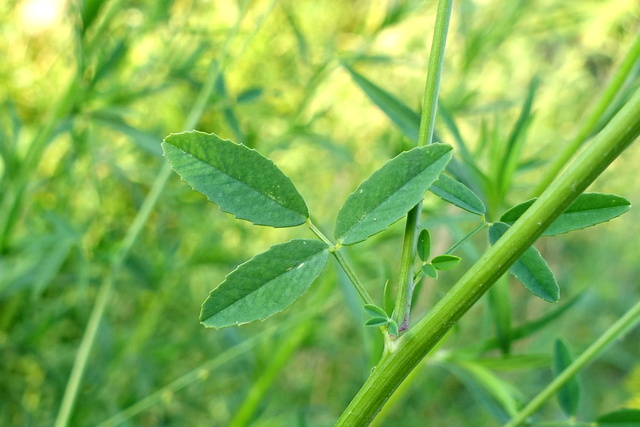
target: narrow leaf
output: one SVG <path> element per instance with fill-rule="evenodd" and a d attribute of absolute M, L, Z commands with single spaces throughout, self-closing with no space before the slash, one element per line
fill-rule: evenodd
<path fill-rule="evenodd" d="M 520 355 L 510 355 L 498 357 L 493 357 L 473 359 L 473 362 L 488 369 L 502 371 L 516 371 L 529 370 L 539 368 L 547 368 L 551 362 L 549 355 L 537 354 L 522 354 Z"/>
<path fill-rule="evenodd" d="M 425 264 L 422 266 L 422 270 L 426 276 L 436 279 L 438 278 L 438 274 L 437 271 L 433 265 L 429 264 Z"/>
<path fill-rule="evenodd" d="M 517 412 L 518 402 L 516 398 L 517 392 L 506 382 L 482 366 L 471 361 L 455 360 L 454 364 L 450 363 L 442 365 L 447 369 L 451 371 L 466 387 L 473 396 L 488 409 L 493 416 L 502 422 L 506 422 Z"/>
<path fill-rule="evenodd" d="M 274 163 L 254 150 L 228 140 L 224 140 L 213 134 L 192 131 L 168 136 L 162 143 L 164 155 L 169 161 L 174 171 L 178 173 L 184 181 L 218 205 L 224 211 L 258 225 L 268 225 L 274 227 L 289 227 L 299 225 L 305 222 L 309 215 L 305 202 L 292 183 L 277 167 Z"/>
<path fill-rule="evenodd" d="M 577 377 L 574 376 L 559 389 L 557 395 L 560 406 L 567 416 L 572 417 L 576 415 L 580 399 L 580 387 Z M 555 341 L 554 354 L 554 367 L 555 375 L 558 376 L 572 363 L 573 359 L 568 348 L 562 340 L 558 339 Z"/>
<path fill-rule="evenodd" d="M 563 304 L 543 316 L 512 329 L 510 335 L 513 342 L 530 336 L 543 328 L 552 324 L 569 311 L 580 298 L 583 294 L 578 294 Z M 496 338 L 491 338 L 479 345 L 472 346 L 474 352 L 484 352 L 492 350 L 499 347 L 499 340 Z"/>
<path fill-rule="evenodd" d="M 390 319 L 386 317 L 375 317 L 370 319 L 365 322 L 365 326 L 370 327 L 376 327 L 383 326 L 389 323 Z"/>
<path fill-rule="evenodd" d="M 417 248 L 417 252 L 419 257 L 421 261 L 427 262 L 430 256 L 430 245 L 431 247 L 430 234 L 428 229 L 422 229 L 419 235 L 418 239 Z"/>
<path fill-rule="evenodd" d="M 509 269 L 510 273 L 514 275 L 521 283 L 535 295 L 549 302 L 556 302 L 559 298 L 559 287 L 553 273 L 539 252 L 531 245 Z M 492 245 L 508 230 L 509 226 L 505 223 L 497 222 L 491 225 L 489 229 L 489 240 Z"/>
<path fill-rule="evenodd" d="M 510 297 L 508 277 L 503 276 L 488 290 L 488 308 L 495 327 L 497 337 L 500 349 L 503 355 L 507 355 L 511 352 L 512 338 L 512 306 Z"/>
<path fill-rule="evenodd" d="M 368 315 L 372 317 L 388 317 L 387 314 L 384 309 L 381 308 L 375 305 L 368 304 L 363 306 L 363 308 Z"/>
<path fill-rule="evenodd" d="M 422 200 L 425 192 L 438 177 L 452 157 L 452 148 L 444 144 L 433 144 L 426 146 L 418 147 L 400 154 L 385 164 L 360 185 L 348 198 L 338 215 L 335 232 L 335 236 L 339 243 L 346 245 L 357 243 L 385 229 L 390 225 L 401 218 L 414 206 Z"/>
<path fill-rule="evenodd" d="M 551 236 L 585 228 L 596 225 L 600 223 L 608 221 L 621 215 L 629 209 L 631 204 L 626 198 L 612 194 L 592 193 L 583 193 L 555 220 L 543 234 L 543 236 Z M 511 225 L 536 201 L 535 197 L 512 208 L 502 215 L 500 221 Z"/>
<path fill-rule="evenodd" d="M 640 427 L 640 409 L 631 409 L 625 408 L 600 416 L 597 420 L 597 427 Z"/>
<path fill-rule="evenodd" d="M 345 64 L 342 64 L 350 74 L 354 81 L 377 106 L 391 119 L 407 138 L 415 142 L 418 140 L 418 136 L 420 121 L 420 115 L 389 93 L 361 75 Z"/>
<path fill-rule="evenodd" d="M 389 334 L 394 336 L 398 336 L 399 332 L 398 333 L 398 328 L 397 323 L 393 320 L 388 318 L 389 322 L 387 326 Z"/>
<path fill-rule="evenodd" d="M 476 215 L 485 215 L 486 209 L 483 203 L 480 199 L 473 191 L 463 184 L 443 174 L 439 178 L 429 189 L 429 191 L 447 202 Z"/>
<path fill-rule="evenodd" d="M 435 269 L 440 270 L 448 270 L 452 268 L 460 262 L 461 258 L 451 255 L 445 254 L 434 257 L 431 261 L 431 263 Z"/>
<path fill-rule="evenodd" d="M 248 323 L 257 320 L 263 320 L 284 310 L 304 294 L 326 265 L 329 254 L 327 245 L 317 240 L 296 239 L 274 246 L 237 267 L 217 288 L 212 291 L 202 307 L 200 321 L 207 327 L 220 328 Z"/>
<path fill-rule="evenodd" d="M 393 286 L 390 286 L 390 281 L 387 279 L 384 286 L 383 293 L 383 305 L 388 317 L 392 317 L 392 313 L 394 309 L 395 304 L 393 296 Z"/>

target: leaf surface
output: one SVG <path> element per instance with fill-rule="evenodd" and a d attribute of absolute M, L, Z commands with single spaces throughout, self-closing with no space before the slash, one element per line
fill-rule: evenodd
<path fill-rule="evenodd" d="M 451 178 L 446 175 L 442 174 L 439 178 L 429 189 L 429 191 L 447 202 L 476 215 L 485 215 L 486 209 L 483 203 L 480 199 L 473 191 L 463 184 Z"/>
<path fill-rule="evenodd" d="M 460 261 L 462 259 L 456 256 L 447 254 L 443 254 L 435 257 L 431 260 L 431 264 L 435 269 L 440 270 L 448 270 L 456 266 Z"/>
<path fill-rule="evenodd" d="M 350 74 L 354 81 L 377 106 L 391 119 L 407 138 L 415 142 L 418 140 L 418 136 L 420 121 L 420 115 L 400 101 L 396 97 L 372 82 L 357 72 L 347 65 L 343 64 L 345 68 Z"/>
<path fill-rule="evenodd" d="M 589 227 L 608 221 L 621 215 L 629 209 L 631 204 L 626 198 L 612 194 L 594 193 L 583 193 L 554 221 L 542 235 L 549 236 L 560 234 Z M 534 203 L 536 199 L 532 199 L 515 206 L 510 209 L 501 216 L 500 221 L 508 224 L 512 224 Z"/>
<path fill-rule="evenodd" d="M 202 307 L 200 321 L 207 327 L 220 328 L 248 323 L 257 320 L 263 320 L 287 308 L 308 290 L 313 281 L 319 276 L 326 264 L 329 255 L 328 246 L 321 241 L 304 239 L 295 239 L 285 243 L 276 245 L 239 266 L 227 276 L 221 284 L 211 292 Z"/>
<path fill-rule="evenodd" d="M 427 262 L 430 256 L 430 251 L 431 243 L 430 234 L 428 229 L 422 229 L 419 234 L 417 246 L 417 253 L 421 261 Z"/>
<path fill-rule="evenodd" d="M 376 171 L 355 190 L 348 198 L 338 214 L 335 230 L 335 236 L 339 243 L 346 245 L 357 243 L 385 229 L 390 225 L 401 218 L 414 206 L 421 201 L 426 191 L 438 177 L 452 158 L 452 148 L 445 144 L 432 144 L 427 146 L 419 147 L 404 152 L 389 161 Z"/>
<path fill-rule="evenodd" d="M 561 387 L 556 394 L 561 407 L 568 417 L 574 417 L 577 413 L 580 400 L 580 386 L 577 377 L 574 376 Z M 554 369 L 556 377 L 562 373 L 573 361 L 573 359 L 569 350 L 565 343 L 558 338 L 555 342 L 554 351 Z"/>
<path fill-rule="evenodd" d="M 640 409 L 625 408 L 600 416 L 597 420 L 597 426 L 602 427 L 640 427 Z"/>
<path fill-rule="evenodd" d="M 195 190 L 200 192 L 226 212 L 255 224 L 276 227 L 289 227 L 303 224 L 309 216 L 306 204 L 292 183 L 273 162 L 254 150 L 228 140 L 224 140 L 215 135 L 196 131 L 169 135 L 162 143 L 164 155 L 169 161 L 174 171 Z"/>
<path fill-rule="evenodd" d="M 549 302 L 556 302 L 559 298 L 559 287 L 553 273 L 539 252 L 532 246 L 527 249 L 513 265 L 509 268 L 509 272 L 515 276 L 521 283 L 535 295 Z M 509 225 L 501 222 L 495 222 L 489 228 L 489 238 L 491 245 L 495 244 L 502 235 L 509 229 Z"/>

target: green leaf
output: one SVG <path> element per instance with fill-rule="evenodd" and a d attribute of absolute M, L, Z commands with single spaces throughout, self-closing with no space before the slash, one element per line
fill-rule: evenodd
<path fill-rule="evenodd" d="M 597 420 L 597 426 L 602 427 L 640 427 L 640 409 L 629 409 L 625 408 L 600 416 Z"/>
<path fill-rule="evenodd" d="M 418 239 L 417 248 L 417 252 L 419 257 L 421 261 L 427 262 L 430 256 L 430 248 L 431 244 L 430 239 L 430 232 L 426 229 L 422 229 L 419 235 Z"/>
<path fill-rule="evenodd" d="M 518 371 L 535 369 L 540 368 L 547 368 L 550 364 L 550 358 L 548 355 L 538 354 L 522 354 L 520 355 L 510 355 L 498 357 L 484 358 L 473 359 L 473 362 L 486 368 L 491 370 L 506 371 Z"/>
<path fill-rule="evenodd" d="M 368 315 L 372 317 L 382 317 L 387 318 L 388 316 L 385 310 L 375 305 L 368 304 L 363 306 L 363 308 Z"/>
<path fill-rule="evenodd" d="M 172 167 L 191 187 L 200 192 L 224 211 L 258 225 L 266 225 L 274 227 L 289 227 L 303 224 L 309 216 L 306 204 L 288 177 L 281 172 L 274 163 L 254 150 L 228 140 L 224 140 L 213 134 L 192 131 L 168 136 L 162 143 L 164 155 L 170 162 Z"/>
<path fill-rule="evenodd" d="M 239 94 L 236 99 L 236 103 L 247 103 L 253 101 L 258 98 L 263 94 L 263 89 L 259 87 L 253 87 L 246 90 Z"/>
<path fill-rule="evenodd" d="M 398 336 L 399 332 L 398 333 L 398 328 L 397 323 L 393 320 L 388 318 L 389 322 L 387 326 L 389 334 L 394 336 Z"/>
<path fill-rule="evenodd" d="M 511 352 L 512 338 L 512 307 L 509 289 L 509 281 L 507 276 L 501 276 L 488 291 L 488 309 L 496 331 L 496 335 L 498 340 L 500 349 L 503 355 L 507 355 Z"/>
<path fill-rule="evenodd" d="M 549 302 L 556 302 L 559 298 L 559 287 L 553 273 L 539 252 L 531 245 L 509 269 L 510 273 L 514 275 L 521 283 L 535 295 Z M 489 239 L 492 246 L 509 228 L 507 224 L 500 222 L 496 222 L 491 225 L 489 229 Z"/>
<path fill-rule="evenodd" d="M 315 279 L 319 276 L 326 264 L 329 254 L 327 244 L 317 240 L 295 239 L 285 243 L 276 245 L 239 266 L 227 276 L 221 284 L 211 292 L 201 308 L 200 321 L 207 327 L 220 328 L 248 323 L 257 320 L 263 320 L 284 310 L 305 293 Z"/>
<path fill-rule="evenodd" d="M 422 270 L 426 276 L 436 279 L 438 278 L 438 274 L 437 271 L 433 265 L 427 263 L 422 266 Z"/>
<path fill-rule="evenodd" d="M 395 97 L 343 63 L 342 64 L 351 75 L 354 81 L 377 106 L 393 121 L 406 137 L 415 142 L 418 140 L 419 127 L 420 123 L 420 115 L 400 101 Z"/>
<path fill-rule="evenodd" d="M 346 245 L 357 243 L 385 229 L 390 225 L 404 216 L 410 209 L 421 201 L 425 192 L 438 177 L 452 157 L 452 148 L 445 144 L 433 144 L 426 146 L 418 147 L 400 154 L 385 164 L 360 185 L 348 198 L 340 211 L 336 222 L 335 235 L 339 243 Z"/>
<path fill-rule="evenodd" d="M 536 332 L 547 326 L 552 324 L 569 311 L 580 298 L 583 294 L 578 294 L 570 299 L 566 302 L 543 316 L 512 329 L 510 335 L 511 341 L 516 341 L 531 336 Z M 479 345 L 473 346 L 473 351 L 481 353 L 489 351 L 499 347 L 500 344 L 498 338 L 491 338 Z"/>
<path fill-rule="evenodd" d="M 551 236 L 585 228 L 596 225 L 600 223 L 608 221 L 621 215 L 629 209 L 631 204 L 626 198 L 612 194 L 592 193 L 583 193 L 555 220 L 543 234 L 543 236 Z M 505 212 L 499 220 L 505 223 L 512 224 L 537 200 L 534 198 L 518 205 Z"/>
<path fill-rule="evenodd" d="M 486 209 L 483 203 L 480 199 L 473 191 L 463 184 L 443 174 L 439 178 L 429 189 L 429 191 L 447 202 L 476 215 L 485 215 Z"/>
<path fill-rule="evenodd" d="M 390 319 L 386 317 L 375 317 L 370 319 L 365 322 L 365 326 L 370 327 L 377 327 L 386 325 L 389 323 Z"/>
<path fill-rule="evenodd" d="M 558 390 L 557 396 L 561 407 L 567 416 L 572 417 L 576 415 L 578 409 L 580 398 L 580 387 L 577 377 L 574 376 L 568 381 Z M 572 363 L 573 359 L 568 348 L 562 340 L 558 339 L 555 341 L 554 354 L 554 369 L 556 377 L 559 375 Z"/>
<path fill-rule="evenodd" d="M 452 268 L 460 262 L 461 258 L 449 254 L 440 255 L 435 257 L 431 260 L 431 264 L 435 269 L 440 270 L 447 270 Z"/>
<path fill-rule="evenodd" d="M 502 422 L 507 422 L 513 415 L 517 413 L 518 401 L 518 393 L 511 385 L 484 367 L 471 361 L 455 360 L 453 364 L 449 363 L 442 365 L 447 369 L 451 371 L 466 387 L 471 393 L 477 399 L 490 411 L 492 415 Z"/>
<path fill-rule="evenodd" d="M 393 286 L 389 285 L 390 281 L 387 279 L 384 286 L 383 293 L 383 306 L 387 315 L 387 316 L 391 317 L 393 312 L 395 303 L 393 296 Z"/>

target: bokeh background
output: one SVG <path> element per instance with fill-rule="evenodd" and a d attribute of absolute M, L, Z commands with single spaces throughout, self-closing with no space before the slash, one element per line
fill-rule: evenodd
<path fill-rule="evenodd" d="M 295 182 L 320 227 L 329 235 L 338 209 L 349 193 L 378 166 L 412 144 L 364 94 L 341 64 L 346 63 L 417 111 L 422 97 L 436 2 L 415 0 L 340 1 L 34 0 L 0 2 L 0 384 L 0 425 L 49 426 L 56 420 L 70 373 L 97 300 L 107 301 L 69 425 L 185 426 L 189 425 L 328 426 L 338 417 L 374 365 L 381 345 L 375 331 L 366 329 L 357 296 L 333 263 L 296 306 L 264 322 L 216 331 L 198 325 L 199 307 L 208 294 L 235 266 L 274 244 L 296 237 L 312 237 L 306 228 L 275 230 L 236 221 L 171 174 L 131 250 L 121 257 L 126 236 L 165 163 L 159 145 L 164 136 L 184 129 L 196 104 L 205 112 L 194 127 L 249 145 L 269 157 Z M 633 0 L 459 1 L 454 6 L 440 96 L 470 147 L 506 139 L 534 77 L 541 79 L 522 155 L 522 167 L 504 202 L 508 206 L 526 199 L 549 161 L 572 136 L 640 32 L 640 3 Z M 417 372 L 382 417 L 380 425 L 492 426 L 500 423 L 495 417 L 495 393 L 463 359 L 491 374 L 497 385 L 516 401 L 525 402 L 553 378 L 549 366 L 554 339 L 561 337 L 577 355 L 640 297 L 639 212 L 634 208 L 621 218 L 589 230 L 542 240 L 537 244 L 559 278 L 563 302 L 582 295 L 561 318 L 513 346 L 512 354 L 531 357 L 512 364 L 495 350 L 479 354 L 468 349 L 496 335 L 485 297 L 475 306 Z M 581 374 L 582 400 L 578 417 L 585 420 L 623 406 L 640 408 L 640 332 L 634 329 Z M 399 224 L 347 252 L 371 293 L 380 299 L 383 285 L 397 276 L 403 226 Z M 425 223 L 431 228 L 436 252 L 443 252 L 474 226 L 474 217 L 449 208 L 432 196 L 425 202 Z M 639 145 L 634 145 L 599 178 L 592 190 L 616 193 L 640 204 Z M 463 250 L 463 265 L 424 285 L 415 316 L 425 313 L 486 247 L 484 235 Z M 510 288 L 514 327 L 555 309 L 512 282 Z M 564 420 L 557 403 L 549 402 L 539 414 L 542 420 Z M 440 120 L 437 129 L 446 143 L 453 137 Z M 478 162 L 488 171 L 493 165 L 480 155 Z M 108 296 L 99 292 L 111 278 Z"/>

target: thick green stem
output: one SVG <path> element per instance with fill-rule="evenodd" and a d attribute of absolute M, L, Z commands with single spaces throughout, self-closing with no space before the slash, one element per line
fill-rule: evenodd
<path fill-rule="evenodd" d="M 424 318 L 397 341 L 397 350 L 383 358 L 337 422 L 336 426 L 365 426 L 372 420 L 397 387 L 460 318 L 490 287 L 544 231 L 608 166 L 626 148 L 640 135 L 640 88 L 628 102 L 569 167 L 536 201 L 522 216 L 459 280 L 454 286 Z"/>
<path fill-rule="evenodd" d="M 449 24 L 453 0 L 439 0 L 429 62 L 422 106 L 421 120 L 418 139 L 418 146 L 430 145 L 433 139 L 439 91 Z M 395 308 L 396 316 L 395 320 L 399 325 L 399 332 L 405 331 L 408 327 L 414 282 L 413 265 L 415 257 L 417 236 L 422 204 L 418 203 L 408 214 L 401 260 L 401 268 L 399 276 L 398 289 Z"/>
<path fill-rule="evenodd" d="M 570 159 L 593 132 L 604 114 L 611 104 L 631 72 L 640 57 L 640 35 L 639 35 L 627 55 L 618 68 L 616 72 L 612 77 L 608 85 L 602 93 L 597 103 L 572 140 L 566 144 L 562 151 L 555 159 L 548 169 L 546 174 L 538 184 L 533 192 L 533 196 L 537 197 L 553 180 Z"/>
<path fill-rule="evenodd" d="M 636 325 L 640 320 L 640 302 L 638 302 L 622 317 L 617 321 L 563 371 L 537 395 L 519 412 L 507 423 L 503 427 L 517 427 L 522 423 L 548 400 L 554 396 L 561 387 L 601 353 L 607 346 L 620 337 L 630 328 Z"/>

